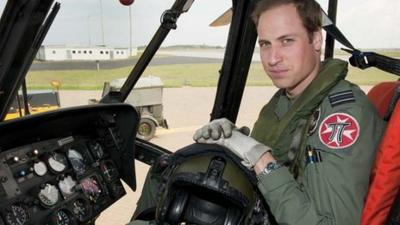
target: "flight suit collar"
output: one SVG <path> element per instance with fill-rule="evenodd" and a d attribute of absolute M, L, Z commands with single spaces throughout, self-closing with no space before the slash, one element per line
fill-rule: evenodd
<path fill-rule="evenodd" d="M 288 98 L 285 92 L 286 91 L 281 91 L 278 101 L 276 105 L 275 111 L 274 111 L 279 120 L 286 114 L 297 98 Z"/>

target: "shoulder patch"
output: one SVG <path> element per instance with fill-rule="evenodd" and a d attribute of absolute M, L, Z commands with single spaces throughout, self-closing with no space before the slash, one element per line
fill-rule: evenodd
<path fill-rule="evenodd" d="M 321 123 L 319 129 L 319 138 L 322 143 L 329 148 L 334 149 L 343 149 L 352 146 L 357 140 L 359 136 L 360 130 L 359 124 L 355 118 L 348 114 L 344 113 L 335 113 L 326 117 Z"/>
<path fill-rule="evenodd" d="M 355 102 L 355 100 L 354 95 L 352 90 L 345 90 L 347 91 L 342 91 L 331 94 L 328 96 L 331 106 L 334 107 L 343 104 L 351 102 Z"/>

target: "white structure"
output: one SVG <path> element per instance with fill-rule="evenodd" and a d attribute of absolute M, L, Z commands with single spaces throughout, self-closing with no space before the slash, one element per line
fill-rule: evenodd
<path fill-rule="evenodd" d="M 76 60 L 91 60 L 89 61 L 98 60 L 104 60 L 125 59 L 129 57 L 129 48 L 112 48 L 103 46 L 81 47 L 57 46 L 41 46 L 36 56 L 36 59 L 44 61 L 53 61 Z M 132 56 L 137 55 L 137 47 L 132 50 Z"/>

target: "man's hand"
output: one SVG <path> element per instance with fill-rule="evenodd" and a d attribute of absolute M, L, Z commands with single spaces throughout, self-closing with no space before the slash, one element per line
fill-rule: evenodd
<path fill-rule="evenodd" d="M 193 137 L 194 141 L 198 142 L 199 138 L 208 139 L 210 138 L 214 140 L 218 140 L 221 136 L 228 138 L 232 135 L 232 130 L 236 128 L 236 127 L 232 122 L 225 118 L 220 118 L 222 119 L 217 119 L 204 126 L 196 131 Z"/>
<path fill-rule="evenodd" d="M 247 167 L 248 169 L 252 169 L 254 166 L 264 153 L 270 151 L 270 148 L 258 142 L 252 138 L 247 136 L 242 133 L 236 128 L 231 130 L 231 137 L 226 137 L 220 136 L 220 138 L 218 139 L 200 137 L 195 141 L 199 143 L 216 144 L 223 146 L 229 149 L 239 157 L 243 159 L 243 165 Z"/>

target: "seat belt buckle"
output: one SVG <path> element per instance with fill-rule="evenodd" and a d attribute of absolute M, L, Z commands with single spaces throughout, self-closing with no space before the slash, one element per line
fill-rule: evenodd
<path fill-rule="evenodd" d="M 352 55 L 349 60 L 351 65 L 357 67 L 361 69 L 365 69 L 368 68 L 372 66 L 371 61 L 368 57 L 370 54 L 367 52 L 363 52 L 356 50 L 354 51 L 353 51 Z"/>
<path fill-rule="evenodd" d="M 367 57 L 372 54 L 368 53 L 370 52 L 362 52 L 356 49 L 352 50 L 353 49 L 340 48 L 344 51 L 351 54 L 352 55 L 349 59 L 350 64 L 355 67 L 362 69 L 364 69 L 368 68 L 372 66 L 370 61 L 372 61 Z"/>

